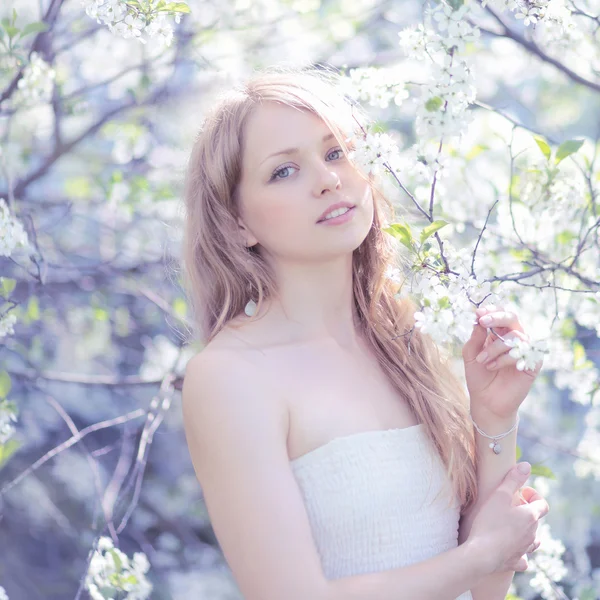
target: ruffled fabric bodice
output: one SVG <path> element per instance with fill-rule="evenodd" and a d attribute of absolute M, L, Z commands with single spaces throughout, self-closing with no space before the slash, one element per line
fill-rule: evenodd
<path fill-rule="evenodd" d="M 293 460 L 290 464 L 301 491 L 326 578 L 332 579 L 392 569 L 423 561 L 457 546 L 460 505 L 453 493 L 443 463 L 428 438 L 423 424 L 406 428 L 368 431 L 337 438 L 324 445 Z M 471 592 L 460 594 L 458 600 L 472 600 Z"/>

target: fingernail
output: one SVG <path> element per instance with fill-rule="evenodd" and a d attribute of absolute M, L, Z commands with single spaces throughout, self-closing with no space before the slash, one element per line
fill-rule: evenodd
<path fill-rule="evenodd" d="M 531 469 L 531 465 L 527 462 L 522 462 L 518 464 L 517 469 L 523 474 L 529 474 Z"/>
<path fill-rule="evenodd" d="M 480 363 L 484 362 L 487 357 L 488 357 L 488 353 L 486 352 L 482 352 L 476 357 L 476 361 Z"/>
<path fill-rule="evenodd" d="M 481 317 L 479 320 L 480 323 L 486 325 L 492 322 L 492 317 L 489 315 L 488 315 Z"/>

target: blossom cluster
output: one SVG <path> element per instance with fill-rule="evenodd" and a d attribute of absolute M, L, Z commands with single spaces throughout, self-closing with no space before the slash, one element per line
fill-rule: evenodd
<path fill-rule="evenodd" d="M 407 28 L 399 33 L 400 43 L 408 56 L 419 61 L 431 60 L 432 68 L 429 78 L 421 87 L 421 101 L 417 109 L 416 132 L 420 140 L 434 138 L 443 140 L 462 135 L 468 128 L 473 118 L 466 110 L 475 99 L 476 91 L 472 67 L 464 56 L 468 44 L 476 44 L 480 35 L 479 29 L 466 22 L 472 4 L 466 3 L 456 9 L 448 3 L 442 2 L 433 8 L 426 8 L 426 24 Z M 415 311 L 415 326 L 439 343 L 456 342 L 465 343 L 471 336 L 475 322 L 474 308 L 486 300 L 495 304 L 504 304 L 503 298 L 496 292 L 492 292 L 490 284 L 480 280 L 471 272 L 468 251 L 457 251 L 446 241 L 443 255 L 424 242 L 431 233 L 421 238 L 420 244 L 408 238 L 402 241 L 415 257 L 410 295 L 419 303 L 420 310 Z M 402 175 L 405 162 L 390 135 L 364 131 L 352 140 L 353 150 L 348 157 L 367 174 L 376 176 L 387 171 L 397 177 Z M 405 85 L 398 77 L 382 76 L 372 69 L 354 69 L 349 72 L 343 84 L 348 96 L 385 107 L 399 90 L 402 95 L 397 104 L 404 100 Z M 507 341 L 511 356 L 517 359 L 517 369 L 533 369 L 548 350 L 546 342 Z M 443 158 L 439 150 L 429 163 L 428 174 L 430 179 L 443 176 Z"/>
<path fill-rule="evenodd" d="M 410 96 L 402 79 L 402 72 L 398 69 L 367 67 L 351 69 L 346 76 L 340 79 L 341 92 L 356 101 L 380 108 L 387 108 L 392 100 L 397 107 Z"/>
<path fill-rule="evenodd" d="M 146 577 L 150 566 L 145 554 L 141 553 L 134 553 L 132 560 L 114 545 L 111 539 L 107 537 L 101 537 L 98 542 L 98 546 L 91 560 L 85 581 L 85 585 L 92 600 L 104 600 L 126 592 L 125 600 L 146 600 L 151 594 L 153 587 Z"/>
<path fill-rule="evenodd" d="M 160 0 L 146 0 L 146 2 L 136 3 L 138 7 L 123 0 L 81 0 L 87 15 L 100 23 L 106 24 L 112 33 L 127 39 L 132 38 L 136 39 L 142 43 L 146 43 L 152 37 L 160 46 L 170 46 L 172 42 L 174 33 L 173 28 L 167 19 L 167 15 L 174 15 L 175 22 L 179 23 L 182 13 L 190 12 L 185 2 L 180 2 L 167 4 Z"/>
<path fill-rule="evenodd" d="M 538 528 L 537 536 L 541 544 L 534 554 L 528 556 L 529 568 L 535 575 L 530 582 L 530 586 L 541 595 L 544 600 L 551 600 L 557 597 L 552 582 L 556 582 L 560 581 L 567 575 L 568 571 L 561 557 L 565 551 L 565 545 L 559 540 L 553 539 L 550 532 L 550 526 L 546 523 L 541 523 Z"/>
<path fill-rule="evenodd" d="M 15 431 L 14 423 L 17 421 L 16 408 L 14 403 L 4 399 L 0 401 L 0 445 L 4 444 L 14 435 Z M 1 593 L 0 595 L 0 600 L 1 600 Z"/>
<path fill-rule="evenodd" d="M 409 57 L 419 61 L 430 60 L 433 67 L 427 80 L 421 87 L 421 98 L 416 117 L 416 130 L 419 137 L 434 138 L 460 136 L 472 121 L 472 116 L 467 111 L 468 106 L 474 101 L 476 92 L 473 69 L 466 57 L 461 54 L 465 52 L 468 43 L 476 43 L 480 35 L 479 29 L 466 22 L 465 17 L 469 15 L 470 5 L 465 4 L 455 11 L 449 4 L 441 3 L 433 9 L 427 8 L 426 15 L 428 24 L 404 29 L 399 34 L 399 42 L 404 51 Z M 437 32 L 433 27 L 435 22 Z"/>
<path fill-rule="evenodd" d="M 21 223 L 11 215 L 5 200 L 0 197 L 0 256 L 9 257 L 16 248 L 21 247 L 28 247 L 29 244 L 27 235 Z"/>
<path fill-rule="evenodd" d="M 1 585 L 0 587 L 0 600 L 9 600 L 9 598 L 5 590 Z"/>
<path fill-rule="evenodd" d="M 49 102 L 51 98 L 56 74 L 55 70 L 35 51 L 31 53 L 30 61 L 23 70 L 22 76 L 17 83 L 17 90 L 12 101 L 15 106 L 26 107 Z"/>
<path fill-rule="evenodd" d="M 0 315 L 0 338 L 10 335 L 14 335 L 14 329 L 13 327 L 17 320 L 15 315 L 9 313 L 7 314 Z"/>
<path fill-rule="evenodd" d="M 541 36 L 545 42 L 564 47 L 581 39 L 583 33 L 576 27 L 572 12 L 566 2 L 557 0 L 482 0 L 482 7 L 489 5 L 501 12 L 507 10 L 513 12 L 516 19 L 522 20 L 525 26 L 543 24 L 544 28 Z"/>
<path fill-rule="evenodd" d="M 356 137 L 352 141 L 352 149 L 349 153 L 348 158 L 366 175 L 378 176 L 390 170 L 385 163 L 393 169 L 393 165 L 397 163 L 398 148 L 395 142 L 388 134 L 371 132 L 366 131 L 364 135 Z"/>
<path fill-rule="evenodd" d="M 535 343 L 518 338 L 506 338 L 504 343 L 511 348 L 508 354 L 513 358 L 517 359 L 516 368 L 521 371 L 526 370 L 534 370 L 537 363 L 543 359 L 548 350 L 548 344 L 546 340 L 541 340 Z"/>

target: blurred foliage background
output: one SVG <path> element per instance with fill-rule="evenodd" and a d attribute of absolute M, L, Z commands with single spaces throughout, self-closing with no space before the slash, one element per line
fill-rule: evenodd
<path fill-rule="evenodd" d="M 423 21 L 426 4 L 419 1 L 331 0 L 193 0 L 186 3 L 108 0 L 4 0 L 0 9 L 0 197 L 4 199 L 0 231 L 0 433 L 0 583 L 11 600 L 60 600 L 89 596 L 85 579 L 94 546 L 102 535 L 115 538 L 125 555 L 145 554 L 153 599 L 240 599 L 214 537 L 185 445 L 180 410 L 181 379 L 187 359 L 202 348 L 188 337 L 188 316 L 178 265 L 182 226 L 181 183 L 191 143 L 215 95 L 265 65 L 313 61 L 355 73 L 353 88 L 381 128 L 409 153 L 419 136 L 414 127 L 416 104 L 402 97 L 396 103 L 374 93 L 386 87 L 413 90 L 422 68 L 402 52 L 397 33 Z M 541 557 L 532 574 L 516 574 L 513 592 L 523 598 L 600 598 L 600 478 L 598 364 L 600 317 L 596 152 L 600 133 L 600 3 L 558 1 L 575 25 L 561 28 L 549 18 L 536 29 L 533 8 L 549 3 L 525 2 L 517 13 L 509 1 L 478 8 L 472 19 L 482 32 L 478 45 L 466 45 L 476 70 L 477 101 L 471 108 L 476 117 L 462 143 L 449 148 L 450 173 L 440 183 L 439 216 L 453 217 L 456 240 L 481 228 L 498 189 L 525 198 L 538 183 L 527 178 L 536 167 L 522 165 L 521 180 L 511 179 L 513 155 L 507 149 L 510 140 L 538 151 L 566 140 L 581 139 L 582 188 L 578 192 L 596 221 L 586 230 L 591 249 L 577 283 L 594 298 L 567 288 L 559 298 L 541 291 L 547 280 L 516 290 L 531 325 L 544 329 L 556 310 L 560 340 L 547 367 L 555 373 L 537 384 L 519 430 L 522 457 L 535 464 L 533 483 L 550 501 L 547 558 Z M 479 249 L 484 271 L 527 271 L 537 256 L 530 245 L 492 235 Z M 559 261 L 550 250 L 581 242 L 581 229 L 565 230 L 560 193 L 554 189 L 546 204 L 529 204 L 534 225 L 549 214 L 546 265 Z M 408 199 L 397 190 L 397 205 L 408 206 Z M 564 182 L 576 176 L 565 169 Z"/>

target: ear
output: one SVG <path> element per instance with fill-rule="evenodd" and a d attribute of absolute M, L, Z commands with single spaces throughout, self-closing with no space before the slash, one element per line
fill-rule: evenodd
<path fill-rule="evenodd" d="M 240 232 L 240 237 L 244 240 L 247 247 L 255 245 L 258 241 L 252 234 L 248 228 L 243 221 L 241 217 L 238 217 L 237 221 Z"/>

